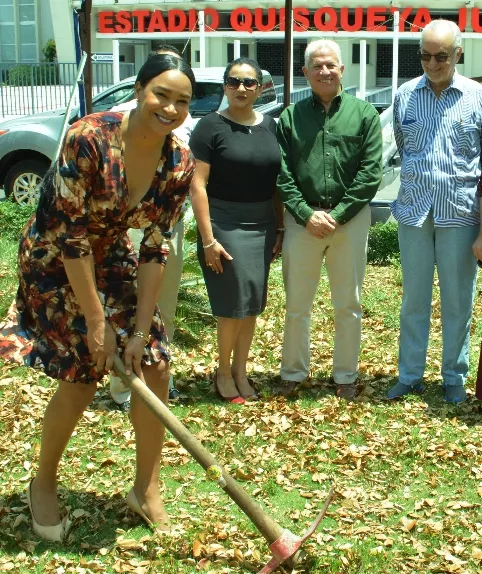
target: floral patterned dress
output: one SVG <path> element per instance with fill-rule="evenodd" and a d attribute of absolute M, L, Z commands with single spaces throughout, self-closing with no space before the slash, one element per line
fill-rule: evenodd
<path fill-rule="evenodd" d="M 105 374 L 98 370 L 88 351 L 86 322 L 66 275 L 62 259 L 74 259 L 93 254 L 96 283 L 106 319 L 116 334 L 119 355 L 134 331 L 137 300 L 137 265 L 153 261 L 165 265 L 169 249 L 167 238 L 179 215 L 193 175 L 195 162 L 188 146 L 173 134 L 166 137 L 154 178 L 144 198 L 132 209 L 128 210 L 129 196 L 126 179 L 121 132 L 123 113 L 103 112 L 88 116 L 74 124 L 68 132 L 55 178 L 55 200 L 44 232 L 38 231 L 35 216 L 30 219 L 22 234 L 18 258 L 19 290 L 6 318 L 0 325 L 0 358 L 44 370 L 47 375 L 63 381 L 88 383 L 100 380 Z M 145 348 L 144 363 L 149 364 L 169 357 L 164 329 L 157 307 L 150 330 L 151 340 Z M 138 258 L 127 235 L 128 228 L 144 228 L 144 234 Z"/>

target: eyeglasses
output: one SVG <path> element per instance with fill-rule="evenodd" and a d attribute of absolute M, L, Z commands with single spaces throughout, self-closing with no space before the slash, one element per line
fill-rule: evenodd
<path fill-rule="evenodd" d="M 432 54 L 419 51 L 419 54 L 421 61 L 425 62 L 429 62 L 433 56 L 434 59 L 435 57 L 436 62 L 441 63 L 445 63 L 450 57 L 457 49 L 456 47 L 454 50 L 447 54 L 445 53 Z"/>
<path fill-rule="evenodd" d="M 239 88 L 242 83 L 246 90 L 250 90 L 252 91 L 257 89 L 259 85 L 258 79 L 250 78 L 246 78 L 242 79 L 235 77 L 227 77 L 226 82 L 225 81 L 227 87 L 234 90 Z"/>

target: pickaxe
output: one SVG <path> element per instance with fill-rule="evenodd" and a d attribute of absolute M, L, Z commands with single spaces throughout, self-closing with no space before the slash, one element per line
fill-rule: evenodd
<path fill-rule="evenodd" d="M 261 508 L 216 460 L 151 390 L 135 374 L 127 375 L 122 360 L 116 355 L 114 362 L 114 369 L 117 374 L 132 391 L 136 392 L 147 406 L 182 445 L 205 470 L 209 479 L 215 481 L 250 519 L 267 541 L 273 556 L 258 574 L 270 574 L 280 565 L 289 560 L 292 567 L 300 561 L 299 550 L 306 539 L 312 535 L 320 523 L 334 495 L 334 488 L 331 489 L 320 512 L 315 520 L 300 538 L 288 530 L 284 529 Z"/>

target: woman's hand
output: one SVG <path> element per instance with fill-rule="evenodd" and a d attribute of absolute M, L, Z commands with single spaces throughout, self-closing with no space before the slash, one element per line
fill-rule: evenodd
<path fill-rule="evenodd" d="M 472 247 L 473 253 L 476 258 L 478 261 L 482 261 L 482 232 L 477 238 L 473 244 Z"/>
<path fill-rule="evenodd" d="M 91 323 L 87 323 L 87 334 L 88 348 L 94 361 L 100 371 L 110 371 L 113 366 L 114 357 L 117 352 L 116 336 L 111 326 L 104 319 Z"/>
<path fill-rule="evenodd" d="M 137 336 L 133 336 L 127 343 L 124 353 L 124 362 L 126 370 L 126 374 L 129 375 L 133 372 L 144 382 L 145 382 L 141 364 L 142 358 L 145 353 L 145 349 L 146 343 L 142 337 Z"/>
<path fill-rule="evenodd" d="M 275 244 L 273 248 L 273 253 L 272 262 L 276 259 L 281 255 L 282 246 L 284 235 L 284 231 L 278 231 L 276 235 L 276 240 Z"/>
<path fill-rule="evenodd" d="M 228 253 L 220 243 L 216 241 L 214 244 L 209 247 L 204 249 L 206 265 L 213 271 L 217 273 L 223 273 L 223 267 L 221 261 L 221 255 L 228 260 L 233 260 L 232 256 Z"/>

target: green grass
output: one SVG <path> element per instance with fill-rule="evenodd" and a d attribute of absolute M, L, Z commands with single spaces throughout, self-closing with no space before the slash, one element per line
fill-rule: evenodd
<path fill-rule="evenodd" d="M 15 275 L 17 251 L 18 249 L 17 243 L 0 236 L 0 318 L 5 316 L 14 294 L 16 290 L 17 282 L 16 273 Z"/>
<path fill-rule="evenodd" d="M 312 374 L 297 402 L 271 398 L 271 387 L 278 374 L 283 332 L 283 289 L 279 263 L 271 273 L 268 309 L 259 319 L 249 366 L 265 400 L 243 408 L 219 402 L 208 381 L 216 361 L 215 329 L 212 321 L 199 320 L 200 340 L 179 335 L 175 341 L 175 374 L 185 402 L 172 410 L 280 525 L 300 534 L 314 518 L 333 483 L 336 495 L 320 528 L 304 546 L 309 556 L 297 572 L 324 573 L 375 573 L 482 572 L 482 441 L 479 406 L 472 396 L 466 404 L 452 407 L 443 402 L 440 384 L 440 313 L 437 289 L 433 307 L 431 341 L 427 369 L 427 393 L 390 404 L 383 399 L 396 374 L 401 282 L 399 265 L 368 268 L 364 292 L 365 315 L 362 340 L 360 397 L 350 405 L 336 399 L 329 381 L 334 324 L 325 273 L 321 282 L 312 318 Z M 269 558 L 268 545 L 240 509 L 214 484 L 207 480 L 202 470 L 173 438 L 168 435 L 161 470 L 163 497 L 176 528 L 173 536 L 157 538 L 127 509 L 123 498 L 133 483 L 134 464 L 133 433 L 126 415 L 112 410 L 107 387 L 101 387 L 68 446 L 59 469 L 61 506 L 77 515 L 66 541 L 57 545 L 39 541 L 32 532 L 23 493 L 37 466 L 42 413 L 54 389 L 48 379 L 28 369 L 5 365 L 0 368 L 0 466 L 0 572 L 30 573 L 89 572 L 194 573 L 199 571 L 244 573 L 258 571 Z M 1 315 L 5 313 L 15 289 L 14 264 L 16 247 L 1 241 Z M 474 317 L 469 390 L 473 390 L 482 327 L 480 319 L 481 304 L 477 299 Z M 202 285 L 192 290 L 202 296 Z"/>

